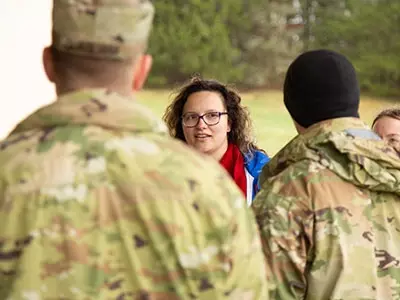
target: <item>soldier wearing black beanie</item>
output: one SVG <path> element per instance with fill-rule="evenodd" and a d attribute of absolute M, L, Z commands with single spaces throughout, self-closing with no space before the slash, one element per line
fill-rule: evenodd
<path fill-rule="evenodd" d="M 300 125 L 305 128 L 324 120 L 343 117 L 359 117 L 358 111 L 360 94 L 359 87 L 355 70 L 351 63 L 347 58 L 340 54 L 329 50 L 316 50 L 303 53 L 290 65 L 286 75 L 284 86 L 284 102 L 287 109 L 294 120 Z"/>
<path fill-rule="evenodd" d="M 285 80 L 284 102 L 294 121 L 298 134 L 292 139 L 264 166 L 258 182 L 260 189 L 251 205 L 257 221 L 269 273 L 268 279 L 270 299 L 390 299 L 400 282 L 398 277 L 399 263 L 382 263 L 381 257 L 390 257 L 390 261 L 400 261 L 399 241 L 400 205 L 400 159 L 397 151 L 372 131 L 370 127 L 359 118 L 358 111 L 360 94 L 355 71 L 351 63 L 342 55 L 328 50 L 319 50 L 303 53 L 290 66 Z"/>

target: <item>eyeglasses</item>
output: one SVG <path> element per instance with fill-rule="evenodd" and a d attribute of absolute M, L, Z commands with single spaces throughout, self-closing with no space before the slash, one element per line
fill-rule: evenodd
<path fill-rule="evenodd" d="M 193 127 L 197 126 L 201 118 L 208 126 L 213 126 L 219 123 L 222 115 L 227 115 L 227 112 L 207 112 L 206 114 L 200 115 L 196 113 L 187 113 L 182 116 L 182 122 L 185 127 Z"/>

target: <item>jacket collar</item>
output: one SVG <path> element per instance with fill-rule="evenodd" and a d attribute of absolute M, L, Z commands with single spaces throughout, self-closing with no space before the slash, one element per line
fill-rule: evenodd
<path fill-rule="evenodd" d="M 125 97 L 113 92 L 110 92 L 104 89 L 87 89 L 69 93 L 61 96 L 53 103 L 39 109 L 16 126 L 12 133 L 18 133 L 36 128 L 39 129 L 70 125 L 94 125 L 106 128 L 139 132 L 148 131 L 154 132 L 167 133 L 167 129 L 164 123 L 155 116 L 150 110 L 136 102 L 133 98 Z"/>
<path fill-rule="evenodd" d="M 276 155 L 271 160 L 263 170 L 261 177 L 261 182 L 268 178 L 275 176 L 290 166 L 301 161 L 308 161 L 308 164 L 317 164 L 323 168 L 327 168 L 339 176 L 343 179 L 361 187 L 376 191 L 393 192 L 400 194 L 400 161 L 399 156 L 395 150 L 371 131 L 369 127 L 359 119 L 355 118 L 338 118 L 315 124 L 307 129 L 304 133 L 297 136 L 291 141 Z"/>

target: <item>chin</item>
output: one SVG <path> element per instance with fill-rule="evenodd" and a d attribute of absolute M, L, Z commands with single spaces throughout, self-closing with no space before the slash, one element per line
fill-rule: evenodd
<path fill-rule="evenodd" d="M 210 154 L 208 153 L 212 150 L 208 147 L 196 146 L 194 146 L 195 149 L 200 152 L 206 154 Z"/>

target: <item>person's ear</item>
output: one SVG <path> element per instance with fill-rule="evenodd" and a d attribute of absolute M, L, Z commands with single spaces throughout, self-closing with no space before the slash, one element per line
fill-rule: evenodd
<path fill-rule="evenodd" d="M 55 76 L 56 78 L 55 72 L 53 56 L 52 52 L 51 47 L 45 47 L 42 54 L 42 61 L 45 73 L 47 77 L 50 82 L 55 83 Z"/>
<path fill-rule="evenodd" d="M 135 64 L 134 71 L 132 87 L 134 91 L 136 91 L 140 90 L 143 86 L 146 80 L 151 69 L 152 63 L 152 56 L 147 54 L 143 55 L 141 55 L 137 60 Z"/>
<path fill-rule="evenodd" d="M 301 134 L 305 132 L 306 128 L 305 128 L 299 124 L 294 120 L 292 119 L 297 132 L 299 133 L 297 134 Z"/>
<path fill-rule="evenodd" d="M 227 131 L 228 133 L 231 132 L 231 122 L 228 118 L 228 122 Z"/>

